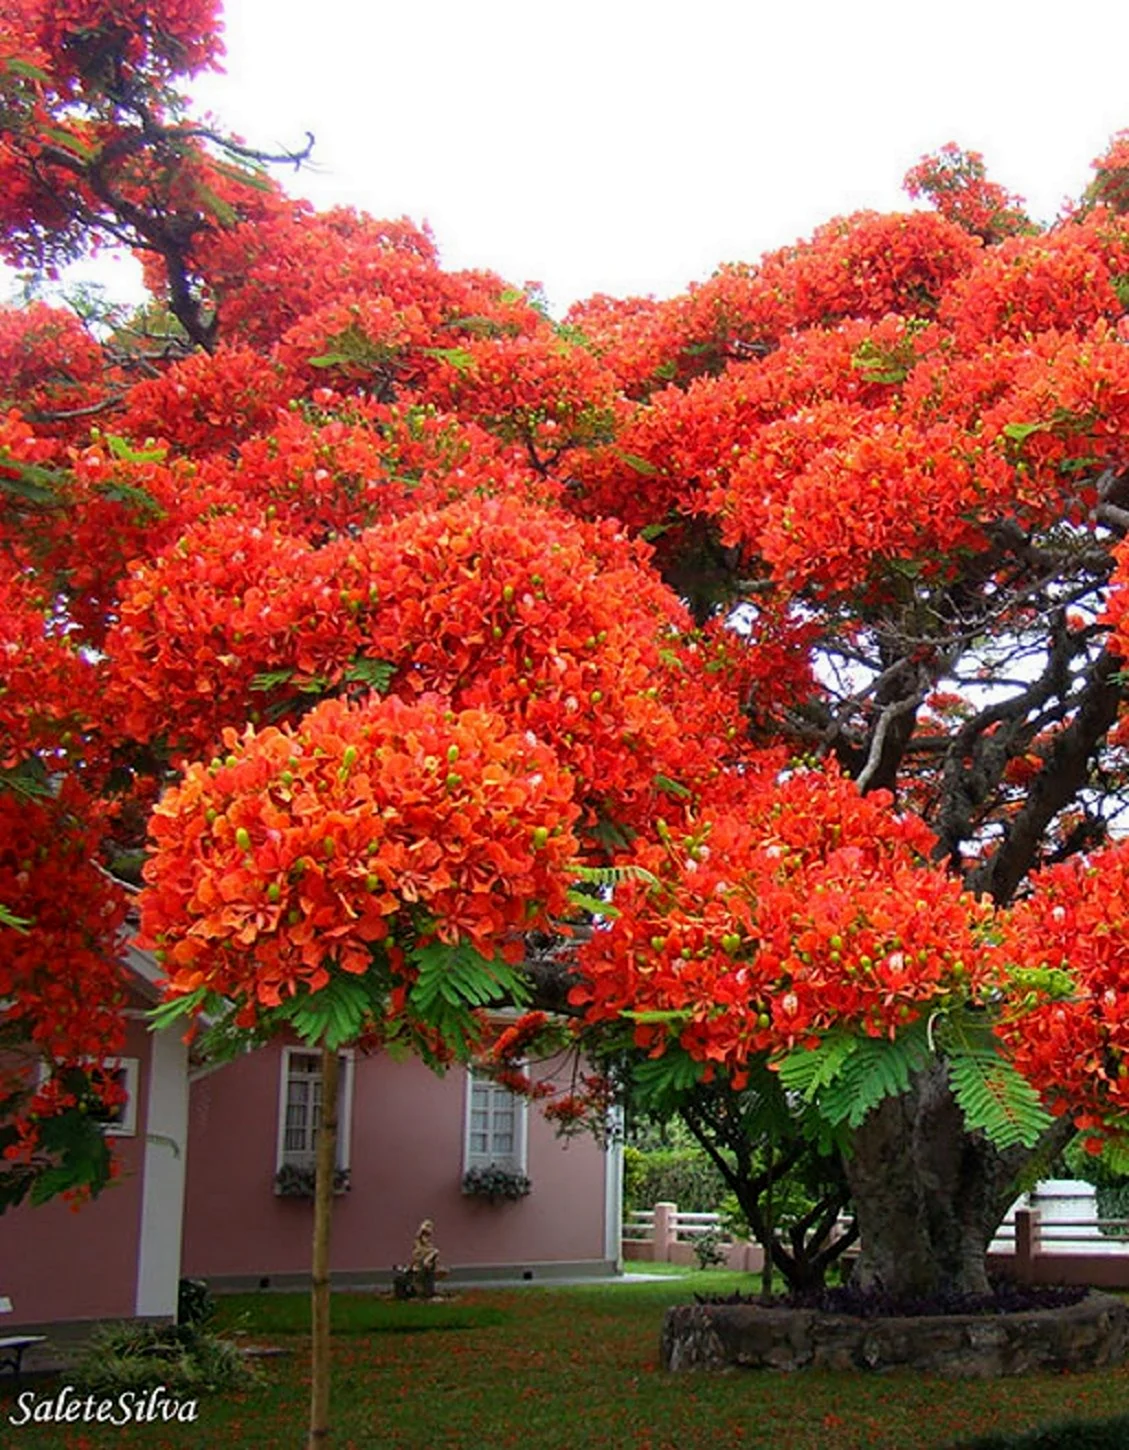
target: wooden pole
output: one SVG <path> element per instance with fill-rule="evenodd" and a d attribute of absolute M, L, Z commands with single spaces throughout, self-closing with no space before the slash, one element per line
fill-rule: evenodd
<path fill-rule="evenodd" d="M 336 1163 L 339 1066 L 338 1052 L 323 1046 L 321 1057 L 322 1098 L 320 1121 L 316 1144 L 316 1168 L 312 1257 L 311 1314 L 312 1336 L 311 1394 L 308 1450 L 320 1450 L 328 1444 L 331 1366 L 330 1283 L 330 1236 Z"/>

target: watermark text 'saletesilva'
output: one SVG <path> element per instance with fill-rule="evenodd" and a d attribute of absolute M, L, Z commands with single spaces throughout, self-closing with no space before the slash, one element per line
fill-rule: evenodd
<path fill-rule="evenodd" d="M 107 1424 L 113 1426 L 172 1422 L 191 1423 L 198 1419 L 198 1402 L 194 1399 L 178 1399 L 170 1395 L 163 1384 L 148 1390 L 127 1390 L 111 1396 L 82 1395 L 68 1384 L 49 1396 L 30 1389 L 19 1393 L 7 1421 L 14 1428 L 31 1424 L 60 1423 Z"/>

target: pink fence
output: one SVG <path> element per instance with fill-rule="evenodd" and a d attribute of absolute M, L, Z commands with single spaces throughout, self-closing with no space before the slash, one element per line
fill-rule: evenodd
<path fill-rule="evenodd" d="M 658 1202 L 651 1211 L 641 1211 L 628 1215 L 625 1220 L 622 1253 L 625 1261 L 664 1262 L 685 1266 L 696 1266 L 695 1240 L 721 1226 L 719 1214 L 680 1212 L 674 1202 Z M 718 1245 L 726 1257 L 725 1266 L 739 1272 L 757 1272 L 763 1267 L 763 1254 L 758 1244 L 728 1240 Z"/>
<path fill-rule="evenodd" d="M 989 1267 L 1025 1283 L 1079 1285 L 1111 1289 L 1129 1289 L 1129 1220 L 1045 1219 L 1037 1208 L 1018 1208 L 995 1241 L 1003 1246 L 988 1254 Z M 680 1212 L 674 1202 L 659 1202 L 651 1210 L 632 1213 L 625 1217 L 622 1249 L 624 1261 L 670 1263 L 687 1267 L 696 1265 L 695 1239 L 722 1226 L 719 1214 Z M 764 1264 L 760 1245 L 737 1241 L 724 1241 L 718 1246 L 725 1255 L 725 1267 L 741 1272 L 758 1272 Z"/>

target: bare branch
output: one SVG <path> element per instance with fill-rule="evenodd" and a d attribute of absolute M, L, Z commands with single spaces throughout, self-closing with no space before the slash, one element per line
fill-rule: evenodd
<path fill-rule="evenodd" d="M 1122 507 L 1108 502 L 1103 502 L 1098 505 L 1094 512 L 1097 519 L 1115 530 L 1122 535 L 1129 533 L 1129 511 Z"/>
<path fill-rule="evenodd" d="M 913 712 L 920 706 L 928 692 L 927 686 L 922 686 L 915 694 L 890 703 L 884 707 L 872 737 L 866 763 L 856 780 L 859 792 L 865 792 L 880 770 L 890 730 L 897 719 Z"/>
<path fill-rule="evenodd" d="M 52 410 L 28 409 L 25 414 L 30 422 L 38 424 L 60 422 L 79 418 L 98 415 L 120 406 L 124 395 L 120 393 L 116 393 L 97 403 L 85 407 L 66 410 Z"/>
<path fill-rule="evenodd" d="M 1051 821 L 1077 794 L 1085 782 L 1093 752 L 1117 718 L 1124 691 L 1120 681 L 1121 659 L 1106 650 L 1088 673 L 1088 680 L 1075 719 L 1052 740 L 1043 768 L 1029 786 L 1026 802 L 1016 817 L 1004 826 L 1004 839 L 998 850 L 972 873 L 967 884 L 974 892 L 988 892 L 999 904 L 1009 901 L 1021 881 L 1036 863 L 1043 836 Z"/>

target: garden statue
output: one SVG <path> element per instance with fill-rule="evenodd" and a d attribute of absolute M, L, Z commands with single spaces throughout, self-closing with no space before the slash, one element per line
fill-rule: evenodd
<path fill-rule="evenodd" d="M 433 1221 L 425 1218 L 419 1225 L 408 1265 L 393 1267 L 393 1292 L 396 1299 L 431 1299 L 436 1297 L 436 1279 L 446 1274 L 447 1270 L 439 1264 L 439 1250 L 433 1243 Z"/>

